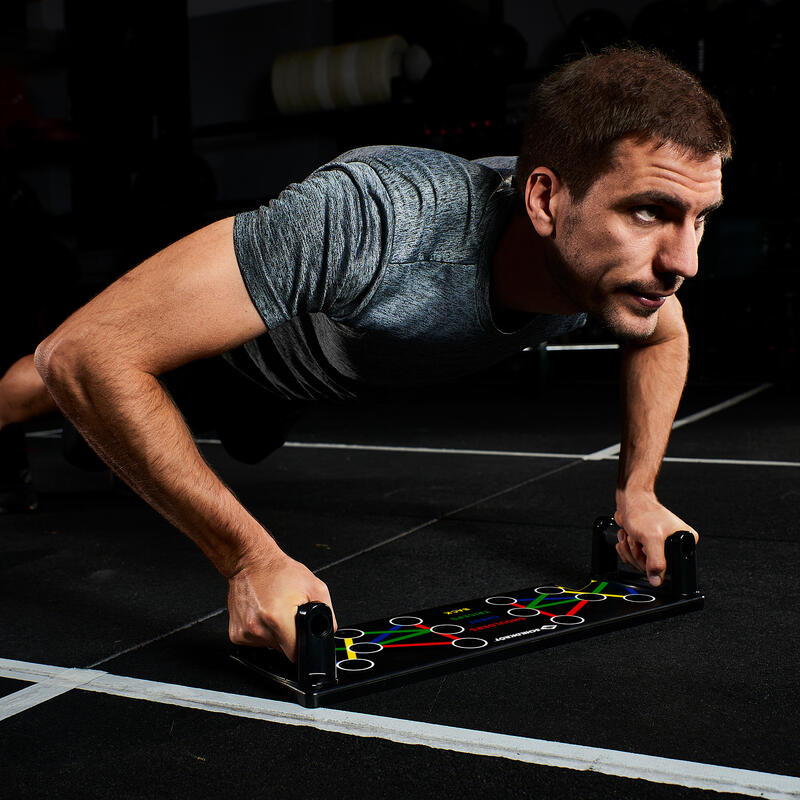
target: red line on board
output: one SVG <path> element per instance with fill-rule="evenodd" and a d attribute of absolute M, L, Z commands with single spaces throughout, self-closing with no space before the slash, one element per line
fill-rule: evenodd
<path fill-rule="evenodd" d="M 575 615 L 576 613 L 589 601 L 585 600 L 580 602 L 565 615 L 570 616 Z"/>
<path fill-rule="evenodd" d="M 436 632 L 431 630 L 431 628 L 420 624 L 413 626 L 427 631 L 439 636 L 444 636 L 450 639 L 455 639 L 459 637 L 453 635 Z"/>

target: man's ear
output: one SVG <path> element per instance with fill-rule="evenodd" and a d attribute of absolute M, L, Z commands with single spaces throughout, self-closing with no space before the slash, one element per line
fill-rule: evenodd
<path fill-rule="evenodd" d="M 569 193 L 563 181 L 550 169 L 546 167 L 540 167 L 533 170 L 527 181 L 525 192 L 525 203 L 527 214 L 539 236 L 544 237 L 552 237 L 555 233 L 559 212 L 564 213 L 564 201 L 569 199 Z"/>

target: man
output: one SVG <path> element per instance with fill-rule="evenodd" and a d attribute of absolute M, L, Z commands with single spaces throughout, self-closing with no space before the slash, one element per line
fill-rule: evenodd
<path fill-rule="evenodd" d="M 230 638 L 236 643 L 276 646 L 293 658 L 295 607 L 310 600 L 331 603 L 326 586 L 301 564 L 288 557 L 204 463 L 181 416 L 157 377 L 191 361 L 220 354 L 282 397 L 348 397 L 395 380 L 424 380 L 463 373 L 583 324 L 586 312 L 596 316 L 626 343 L 623 370 L 624 423 L 615 515 L 622 528 L 617 552 L 659 585 L 665 568 L 663 539 L 687 525 L 659 503 L 653 488 L 688 369 L 688 338 L 675 291 L 697 271 L 697 249 L 707 215 L 721 203 L 721 164 L 730 154 L 730 133 L 721 110 L 693 78 L 658 55 L 634 49 L 588 57 L 556 71 L 535 93 L 512 188 L 513 158 L 470 162 L 442 153 L 408 148 L 368 148 L 348 153 L 283 192 L 269 207 L 212 224 L 147 260 L 73 315 L 36 349 L 42 402 L 50 395 L 106 462 L 172 523 L 192 538 L 229 582 Z"/>

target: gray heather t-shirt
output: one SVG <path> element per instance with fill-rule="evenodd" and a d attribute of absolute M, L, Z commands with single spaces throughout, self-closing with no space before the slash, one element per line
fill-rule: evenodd
<path fill-rule="evenodd" d="M 292 184 L 268 205 L 235 217 L 234 244 L 242 275 L 255 305 L 270 331 L 226 355 L 232 363 L 285 397 L 305 399 L 352 398 L 382 386 L 443 380 L 481 369 L 529 346 L 577 328 L 586 322 L 584 315 L 531 315 L 521 329 L 502 332 L 493 321 L 490 305 L 490 271 L 496 245 L 516 203 L 511 183 L 515 158 L 494 158 L 473 162 L 437 151 L 385 145 L 350 151 L 317 170 L 300 184 Z"/>

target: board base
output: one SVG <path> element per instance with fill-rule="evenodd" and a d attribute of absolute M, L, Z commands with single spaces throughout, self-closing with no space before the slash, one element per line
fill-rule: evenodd
<path fill-rule="evenodd" d="M 653 589 L 642 576 L 627 571 L 608 558 L 608 549 L 615 541 L 614 523 L 603 517 L 596 522 L 593 566 L 613 566 L 608 573 L 594 574 L 579 586 L 571 587 L 555 581 L 526 588 L 342 627 L 333 632 L 331 610 L 321 602 L 302 605 L 297 615 L 298 663 L 293 665 L 279 651 L 239 646 L 233 657 L 237 662 L 261 675 L 306 708 L 328 705 L 364 694 L 537 649 L 547 648 L 590 636 L 701 608 L 705 597 L 695 584 L 694 539 L 688 532 L 673 534 L 667 547 L 668 577 L 663 586 Z"/>

